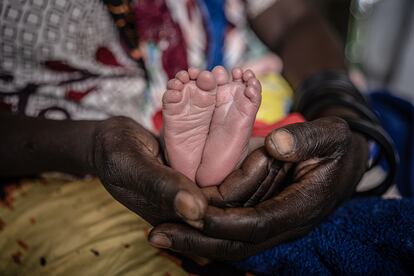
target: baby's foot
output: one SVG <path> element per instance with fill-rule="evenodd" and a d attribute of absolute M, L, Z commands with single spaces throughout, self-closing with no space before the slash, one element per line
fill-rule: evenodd
<path fill-rule="evenodd" d="M 207 136 L 208 135 L 213 113 L 215 109 L 217 84 L 215 79 L 212 73 L 207 71 L 200 72 L 198 69 L 191 68 L 187 71 L 182 71 L 178 72 L 174 79 L 170 80 L 167 85 L 167 90 L 163 96 L 163 129 L 161 135 L 164 140 L 165 153 L 171 167 L 181 172 L 190 179 L 194 181 L 197 169 L 200 163 Z"/>
<path fill-rule="evenodd" d="M 217 86 L 216 106 L 211 123 L 210 130 L 196 177 L 197 183 L 203 187 L 217 185 L 243 161 L 248 152 L 249 141 L 256 115 L 261 102 L 261 85 L 251 70 L 242 71 L 238 68 L 232 70 L 232 81 L 228 73 L 223 67 L 219 66 L 214 68 L 212 72 L 217 82 Z"/>

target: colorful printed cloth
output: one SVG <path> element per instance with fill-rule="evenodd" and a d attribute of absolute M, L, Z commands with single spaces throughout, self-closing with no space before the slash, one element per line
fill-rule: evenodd
<path fill-rule="evenodd" d="M 161 275 L 181 276 L 186 275 L 247 275 L 228 264 L 212 263 L 204 260 L 181 256 L 151 247 L 147 240 L 150 227 L 145 221 L 113 199 L 97 179 L 75 181 L 53 176 L 36 180 L 25 180 L 8 186 L 0 202 L 0 275 Z"/>
<path fill-rule="evenodd" d="M 176 72 L 189 66 L 211 69 L 214 65 L 223 64 L 229 68 L 246 64 L 258 67 L 269 52 L 247 27 L 246 13 L 256 14 L 275 1 L 247 1 L 247 6 L 240 0 L 216 0 L 212 1 L 194 0 L 137 0 L 133 1 L 107 0 L 75 1 L 63 0 L 49 1 L 45 0 L 21 1 L 3 0 L 0 5 L 0 108 L 23 113 L 30 116 L 44 116 L 56 119 L 68 118 L 75 119 L 101 119 L 117 115 L 131 117 L 150 129 L 154 129 L 152 119 L 161 106 L 161 99 L 167 82 Z M 275 55 L 273 65 L 273 74 L 280 69 L 280 63 Z"/>

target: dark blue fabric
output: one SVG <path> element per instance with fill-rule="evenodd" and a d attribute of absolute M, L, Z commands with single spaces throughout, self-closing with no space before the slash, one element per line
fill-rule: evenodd
<path fill-rule="evenodd" d="M 400 161 L 395 181 L 402 196 L 414 198 L 414 108 L 411 103 L 395 96 L 385 90 L 370 93 L 369 100 L 372 107 L 377 113 L 384 128 L 393 139 L 399 155 Z"/>
<path fill-rule="evenodd" d="M 351 201 L 340 208 L 328 219 L 304 238 L 296 241 L 278 246 L 235 264 L 239 268 L 256 273 L 284 275 L 414 275 L 414 200 L 410 199 L 396 200 L 385 200 L 377 199 L 360 199 Z"/>
<path fill-rule="evenodd" d="M 208 45 L 207 66 L 208 70 L 212 70 L 215 66 L 219 65 L 223 65 L 223 50 L 225 35 L 225 33 L 229 24 L 225 14 L 224 6 L 226 2 L 223 0 L 199 0 L 200 6 L 202 9 L 204 15 L 206 27 L 208 34 Z"/>

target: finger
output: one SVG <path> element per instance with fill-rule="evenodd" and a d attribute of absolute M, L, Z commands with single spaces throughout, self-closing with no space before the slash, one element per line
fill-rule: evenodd
<path fill-rule="evenodd" d="M 287 181 L 286 177 L 289 170 L 292 166 L 292 163 L 287 163 L 283 164 L 283 163 L 279 161 L 274 159 L 268 170 L 267 176 L 262 182 L 260 186 L 256 191 L 243 206 L 246 207 L 251 207 L 257 205 L 257 204 L 270 198 L 280 192 L 282 187 L 287 184 L 286 181 Z"/>
<path fill-rule="evenodd" d="M 243 162 L 240 168 L 231 173 L 223 182 L 220 186 L 217 186 L 203 189 L 204 194 L 206 195 L 210 203 L 216 206 L 225 207 L 243 206 L 243 204 L 249 200 L 259 187 L 268 174 L 270 165 L 273 159 L 267 154 L 263 147 L 256 150 L 249 155 Z"/>
<path fill-rule="evenodd" d="M 109 120 L 105 123 L 105 127 L 96 138 L 95 149 L 96 156 L 94 162 L 96 170 L 100 172 L 100 178 L 104 180 L 103 184 L 113 196 L 131 210 L 139 214 L 153 224 L 161 222 L 169 218 L 174 220 L 180 218 L 197 226 L 206 211 L 207 202 L 201 191 L 196 184 L 181 174 L 164 165 L 161 161 L 161 155 L 160 147 L 155 137 L 137 123 L 130 119 L 120 117 Z"/>
<path fill-rule="evenodd" d="M 279 160 L 289 162 L 297 162 L 314 158 L 336 157 L 342 155 L 345 149 L 350 141 L 351 135 L 348 125 L 344 120 L 334 117 L 328 117 L 313 121 L 289 125 L 279 129 L 275 130 L 267 137 L 265 142 L 266 148 L 270 155 Z"/>
<path fill-rule="evenodd" d="M 140 209 L 149 209 L 153 210 L 153 217 L 158 219 L 149 222 L 152 224 L 159 223 L 158 218 L 179 218 L 184 220 L 192 225 L 199 227 L 207 206 L 207 202 L 201 191 L 196 184 L 183 175 L 160 163 L 159 157 L 155 155 L 159 150 L 146 151 L 129 145 L 118 144 L 117 149 L 110 149 L 106 154 L 110 155 L 103 169 L 107 174 L 110 170 L 112 175 L 107 175 L 106 179 L 111 179 L 105 185 L 111 185 L 110 193 L 111 191 L 116 199 L 123 198 L 128 208 L 136 212 L 140 213 Z M 106 166 L 113 169 L 105 171 Z M 148 205 L 149 202 L 152 206 L 140 206 L 143 204 Z"/>
<path fill-rule="evenodd" d="M 224 240 L 212 238 L 204 235 L 200 232 L 188 226 L 180 224 L 173 224 L 170 223 L 157 226 L 151 232 L 149 236 L 149 241 L 154 247 L 173 250 L 185 254 L 199 256 L 219 260 L 240 260 L 249 255 L 256 253 L 258 250 L 255 245 L 236 241 Z"/>
<path fill-rule="evenodd" d="M 145 151 L 141 150 L 143 156 L 139 156 L 132 151 L 134 161 L 129 164 L 135 164 L 134 170 L 135 174 L 135 179 L 131 179 L 131 183 L 140 183 L 141 190 L 141 194 L 146 200 L 151 202 L 157 206 L 166 206 L 170 212 L 172 210 L 180 217 L 187 222 L 194 226 L 201 227 L 200 223 L 207 207 L 207 201 L 198 186 L 188 178 L 160 162 L 159 157 L 161 151 L 158 143 L 151 145 L 152 151 Z M 142 137 L 138 140 L 148 144 L 148 140 L 157 140 Z"/>
<path fill-rule="evenodd" d="M 231 208 L 223 209 L 212 207 L 208 207 L 204 220 L 204 224 L 203 233 L 211 237 L 259 243 L 269 239 L 273 236 L 282 235 L 290 231 L 296 231 L 304 227 L 318 222 L 326 216 L 336 206 L 335 196 L 331 190 L 326 188 L 325 181 L 330 182 L 332 163 L 321 165 L 317 172 L 311 172 L 307 175 L 306 179 L 285 188 L 280 194 L 253 207 L 249 208 Z M 326 178 L 320 178 L 318 172 Z"/>
<path fill-rule="evenodd" d="M 273 247 L 283 242 L 291 240 L 302 236 L 308 232 L 314 225 L 309 225 L 299 228 L 295 231 L 292 231 L 278 235 L 273 236 L 269 239 L 261 243 L 248 243 L 240 241 L 226 240 L 209 237 L 194 229 L 185 225 L 168 223 L 160 225 L 154 228 L 149 235 L 149 241 L 154 247 L 168 249 L 188 255 L 205 257 L 211 259 L 229 261 L 239 261 L 256 254 L 262 251 Z"/>
<path fill-rule="evenodd" d="M 290 168 L 290 164 L 286 164 L 269 157 L 263 147 L 252 152 L 244 161 L 240 168 L 229 175 L 221 185 L 201 189 L 211 205 L 218 207 L 243 207 L 253 206 L 262 201 L 269 198 L 277 193 L 285 178 L 287 170 Z"/>
<path fill-rule="evenodd" d="M 170 168 L 151 160 L 145 160 L 148 164 L 142 171 L 140 174 L 146 185 L 141 186 L 142 195 L 146 198 L 147 201 L 159 206 L 165 206 L 170 210 L 174 210 L 177 215 L 187 222 L 196 227 L 202 227 L 201 222 L 207 207 L 207 201 L 198 186 L 183 175 Z M 149 185 L 148 183 L 153 183 Z"/>

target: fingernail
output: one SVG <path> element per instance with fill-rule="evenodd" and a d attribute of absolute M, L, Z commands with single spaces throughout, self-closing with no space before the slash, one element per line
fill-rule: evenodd
<path fill-rule="evenodd" d="M 149 243 L 150 242 L 152 246 L 159 248 L 170 248 L 172 244 L 171 241 L 165 234 L 161 233 L 157 233 L 150 237 Z"/>
<path fill-rule="evenodd" d="M 201 217 L 201 212 L 199 205 L 195 199 L 191 194 L 186 191 L 180 191 L 176 196 L 175 201 L 175 205 L 176 211 L 184 220 L 195 221 L 199 220 Z"/>
<path fill-rule="evenodd" d="M 272 135 L 272 142 L 277 151 L 282 155 L 287 155 L 293 152 L 294 148 L 294 139 L 292 135 L 288 132 L 284 130 L 275 131 L 277 132 Z"/>

